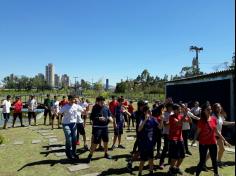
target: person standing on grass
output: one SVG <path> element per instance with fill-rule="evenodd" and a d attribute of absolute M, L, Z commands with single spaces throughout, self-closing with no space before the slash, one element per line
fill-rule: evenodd
<path fill-rule="evenodd" d="M 181 114 L 181 108 L 178 104 L 174 104 L 173 107 L 174 114 L 169 117 L 169 156 L 171 160 L 170 167 L 168 173 L 171 174 L 178 174 L 183 175 L 183 173 L 180 169 L 181 164 L 184 158 L 185 158 L 184 145 L 182 134 L 182 128 L 183 122 L 189 121 L 189 119 L 186 114 L 182 115 Z"/>
<path fill-rule="evenodd" d="M 70 159 L 79 159 L 79 157 L 80 156 L 76 155 L 76 147 L 77 129 L 76 125 L 77 119 L 77 115 L 78 107 L 76 103 L 75 105 L 75 96 L 69 95 L 68 98 L 69 102 L 60 109 L 59 114 L 59 115 L 63 114 L 63 117 L 62 124 L 65 137 L 65 142 L 66 150 L 65 148 L 67 158 Z"/>
<path fill-rule="evenodd" d="M 202 107 L 200 118 L 201 118 L 198 122 L 197 126 L 197 130 L 195 134 L 194 140 L 193 140 L 191 145 L 193 145 L 198 137 L 199 137 L 199 150 L 200 160 L 196 170 L 196 176 L 199 176 L 206 162 L 207 152 L 209 149 L 210 156 L 212 163 L 214 171 L 214 176 L 219 176 L 218 172 L 217 159 L 217 147 L 216 134 L 226 145 L 230 146 L 226 140 L 224 138 L 219 132 L 217 129 L 217 122 L 216 118 L 211 115 L 211 108 L 210 104 L 204 104 Z"/>
<path fill-rule="evenodd" d="M 139 126 L 141 119 L 142 121 L 145 117 L 143 110 L 146 105 L 147 107 L 147 104 L 142 100 L 141 100 L 137 102 L 137 111 L 136 111 L 130 116 L 134 116 L 134 118 L 136 122 L 136 138 L 135 142 L 133 146 L 133 149 L 131 153 L 131 158 L 128 162 L 127 167 L 128 170 L 132 172 L 132 165 L 133 161 L 135 161 L 139 155 L 139 151 L 138 146 L 140 138 L 140 133 L 138 131 Z M 138 148 L 138 152 L 137 150 Z"/>
<path fill-rule="evenodd" d="M 34 95 L 31 95 L 30 98 L 27 103 L 28 109 L 28 117 L 29 125 L 31 125 L 31 118 L 34 118 L 34 123 L 35 127 L 37 125 L 36 122 L 36 110 L 38 105 Z"/>
<path fill-rule="evenodd" d="M 109 109 L 113 116 L 114 118 L 115 114 L 115 109 L 118 104 L 118 103 L 115 98 L 115 96 L 110 97 L 112 98 L 112 100 L 109 104 Z"/>
<path fill-rule="evenodd" d="M 92 131 L 93 137 L 92 146 L 91 144 L 90 152 L 87 158 L 87 162 L 90 163 L 91 160 L 94 152 L 101 139 L 103 140 L 104 148 L 104 157 L 108 159 L 109 159 L 113 158 L 108 154 L 108 143 L 109 139 L 108 130 L 108 124 L 109 122 L 113 122 L 112 116 L 110 110 L 104 104 L 105 98 L 101 96 L 100 96 L 96 98 L 97 104 L 94 105 L 94 106 L 91 113 L 91 119 L 93 122 L 93 127 Z"/>
<path fill-rule="evenodd" d="M 187 104 L 186 106 L 184 103 L 180 104 L 181 108 L 181 110 L 182 115 L 186 116 L 187 117 L 188 117 L 189 120 L 185 122 L 183 122 L 182 128 L 183 142 L 184 140 L 185 153 L 189 155 L 193 155 L 192 154 L 189 150 L 188 145 L 188 141 L 190 129 L 190 124 L 192 123 L 192 119 L 188 116 L 188 111 Z"/>
<path fill-rule="evenodd" d="M 118 106 L 116 106 L 115 111 L 115 117 L 113 118 L 114 134 L 113 144 L 111 148 L 112 148 L 112 151 L 115 147 L 115 144 L 118 137 L 118 148 L 124 149 L 126 148 L 122 145 L 121 144 L 121 137 L 123 133 L 124 121 L 125 121 L 124 116 L 125 113 L 128 116 L 132 115 L 124 108 L 122 104 L 123 104 L 124 99 L 122 98 L 118 98 Z"/>
<path fill-rule="evenodd" d="M 142 171 L 146 160 L 150 161 L 149 162 L 149 168 L 150 174 L 153 174 L 153 169 L 154 163 L 153 165 L 154 151 L 154 147 L 156 142 L 157 128 L 161 128 L 160 124 L 158 122 L 155 117 L 151 116 L 151 113 L 148 106 L 145 106 L 143 109 L 145 117 L 144 119 L 140 121 L 139 127 L 138 130 L 140 134 L 139 146 L 140 156 L 139 175 L 139 176 L 142 175 Z"/>
<path fill-rule="evenodd" d="M 66 96 L 63 96 L 63 98 L 60 102 L 59 104 L 60 108 L 61 109 L 64 105 L 68 104 L 68 99 L 67 101 Z M 59 117 L 60 121 L 59 119 L 60 122 L 60 126 L 62 123 L 62 119 L 63 115 L 62 113 Z"/>
<path fill-rule="evenodd" d="M 162 135 L 163 119 L 164 114 L 163 116 L 164 106 L 165 108 L 164 104 L 161 104 L 155 107 L 156 103 L 154 106 L 154 109 L 152 111 L 152 117 L 153 115 L 161 126 L 160 127 L 162 128 L 158 128 L 157 131 L 156 140 L 157 148 L 157 152 L 155 158 L 157 158 L 155 159 L 160 158 L 161 143 Z"/>
<path fill-rule="evenodd" d="M 51 108 L 52 114 L 52 131 L 54 128 L 54 119 L 57 119 L 58 121 L 58 130 L 60 128 L 59 124 L 60 126 L 60 119 L 58 115 L 60 109 L 59 102 L 57 99 L 57 96 L 54 96 L 54 99 L 52 103 L 52 110 Z"/>
<path fill-rule="evenodd" d="M 89 110 L 89 106 L 87 102 L 86 103 L 85 98 L 81 98 L 81 102 L 78 104 L 84 109 L 86 109 L 82 112 L 81 116 L 84 122 L 84 128 L 86 126 L 87 114 Z"/>
<path fill-rule="evenodd" d="M 128 101 L 124 99 L 124 97 L 122 96 L 119 97 L 122 99 L 123 99 L 122 106 L 123 104 L 123 108 L 127 110 L 128 106 Z M 128 124 L 128 116 L 125 112 L 124 115 L 124 123 L 123 124 L 125 129 L 126 126 L 126 122 Z M 127 126 L 128 126 L 129 125 L 127 125 Z"/>
<path fill-rule="evenodd" d="M 80 133 L 83 137 L 84 147 L 85 150 L 88 150 L 88 145 L 86 143 L 86 135 L 84 126 L 84 122 L 81 116 L 81 112 L 82 114 L 85 110 L 86 112 L 86 109 L 81 107 L 79 104 L 79 100 L 80 99 L 76 98 L 75 105 L 76 103 L 78 107 L 77 114 L 77 124 L 76 122 L 77 130 L 77 138 L 76 142 L 77 140 L 76 144 L 79 145 L 80 145 L 79 137 Z"/>
<path fill-rule="evenodd" d="M 3 129 L 6 129 L 7 127 L 7 123 L 10 117 L 11 100 L 11 96 L 9 95 L 7 95 L 6 100 L 5 99 L 2 103 L 3 110 L 2 111 L 4 119 L 4 122 Z"/>
<path fill-rule="evenodd" d="M 194 106 L 190 111 L 192 114 L 198 117 L 200 117 L 201 109 L 199 106 L 199 103 L 200 102 L 196 101 L 194 102 Z M 190 139 L 193 139 L 196 131 L 197 130 L 197 126 L 198 120 L 193 118 L 190 130 Z"/>
<path fill-rule="evenodd" d="M 15 122 L 17 117 L 19 117 L 21 125 L 22 128 L 24 126 L 22 120 L 22 112 L 23 104 L 19 96 L 17 96 L 15 100 L 15 103 L 14 101 L 12 105 L 13 105 L 14 112 L 13 110 L 13 122 L 12 126 L 14 129 Z"/>
<path fill-rule="evenodd" d="M 163 120 L 163 130 L 164 144 L 162 152 L 160 158 L 160 162 L 159 167 L 162 171 L 164 168 L 164 160 L 169 149 L 169 118 L 172 114 L 173 116 L 173 105 L 172 103 L 169 103 L 165 104 L 166 111 L 165 111 L 163 115 L 164 115 Z M 169 160 L 168 158 L 168 163 L 170 163 L 170 159 L 168 156 Z"/>
<path fill-rule="evenodd" d="M 220 134 L 221 134 L 222 130 L 222 126 L 234 126 L 235 124 L 235 122 L 229 122 L 225 120 L 226 116 L 226 114 L 222 107 L 220 103 L 215 103 L 213 106 L 212 116 L 216 119 L 217 123 L 217 129 Z M 225 150 L 225 144 L 223 140 L 217 135 L 216 134 L 217 145 L 219 149 L 218 148 L 217 160 L 218 166 L 221 167 L 223 166 L 222 160 L 223 154 Z M 208 152 L 207 159 L 211 158 Z"/>
<path fill-rule="evenodd" d="M 128 118 L 128 130 L 130 130 L 130 124 L 132 119 L 132 127 L 134 127 L 134 120 L 135 120 L 133 115 L 132 117 L 133 111 L 134 113 L 133 101 L 130 101 L 128 107 L 128 112 L 131 114 Z"/>
<path fill-rule="evenodd" d="M 45 108 L 44 113 L 44 125 L 46 125 L 46 121 L 48 114 L 49 116 L 49 125 L 51 125 L 52 121 L 52 116 L 51 112 L 52 102 L 50 98 L 50 94 L 47 94 L 47 97 L 44 101 L 44 110 Z"/>

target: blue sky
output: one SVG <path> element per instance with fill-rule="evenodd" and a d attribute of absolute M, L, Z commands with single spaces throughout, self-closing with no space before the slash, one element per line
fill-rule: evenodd
<path fill-rule="evenodd" d="M 45 64 L 52 63 L 55 65 L 55 71 L 60 75 L 66 73 L 70 75 L 73 83 L 74 79 L 72 77 L 77 76 L 88 81 L 110 78 L 110 83 L 114 85 L 122 79 L 130 78 L 134 78 L 146 68 L 153 76 L 157 75 L 161 77 L 165 74 L 170 75 L 178 74 L 183 66 L 190 66 L 195 53 L 188 50 L 191 45 L 194 45 L 205 48 L 199 55 L 201 71 L 210 72 L 214 71 L 213 66 L 217 65 L 226 61 L 231 62 L 231 58 L 235 47 L 235 12 L 233 0 L 200 0 L 196 1 L 190 0 L 117 0 L 72 0 L 68 1 L 62 0 L 0 0 L 0 80 L 11 73 L 18 75 L 22 75 L 33 76 L 38 73 L 45 73 Z"/>

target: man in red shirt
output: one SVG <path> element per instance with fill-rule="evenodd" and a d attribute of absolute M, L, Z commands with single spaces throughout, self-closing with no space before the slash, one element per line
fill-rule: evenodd
<path fill-rule="evenodd" d="M 185 122 L 189 120 L 185 115 L 181 115 L 180 112 L 181 112 L 181 108 L 178 104 L 174 104 L 173 107 L 174 114 L 170 116 L 169 121 L 169 156 L 171 160 L 169 171 L 170 174 L 178 174 L 183 175 L 183 173 L 179 168 L 185 156 L 184 148 L 184 144 L 182 134 L 182 126 L 183 122 Z"/>
<path fill-rule="evenodd" d="M 113 118 L 115 114 L 115 109 L 118 104 L 118 103 L 115 98 L 115 96 L 112 96 L 112 100 L 109 104 L 109 109 L 112 114 Z"/>
<path fill-rule="evenodd" d="M 14 104 L 12 104 L 14 108 L 13 115 L 13 122 L 12 127 L 14 127 L 15 123 L 17 117 L 19 117 L 21 125 L 22 128 L 24 126 L 22 120 L 22 112 L 23 104 L 20 98 L 21 97 L 16 97 L 15 102 L 12 103 Z"/>

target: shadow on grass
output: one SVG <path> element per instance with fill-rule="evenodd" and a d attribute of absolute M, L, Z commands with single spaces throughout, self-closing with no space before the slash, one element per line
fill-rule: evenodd
<path fill-rule="evenodd" d="M 44 157 L 46 157 L 50 154 L 56 153 L 60 153 L 65 152 L 65 149 L 51 150 L 50 151 L 48 146 L 47 149 L 48 147 L 48 151 L 42 152 L 39 153 L 46 156 Z M 77 149 L 76 152 L 79 156 L 80 155 L 87 152 L 89 150 L 81 149 Z M 59 145 L 52 145 L 49 147 L 59 147 Z M 63 146 L 65 145 L 60 145 Z"/>
<path fill-rule="evenodd" d="M 139 167 L 138 166 L 134 166 L 136 167 L 132 168 L 132 171 L 130 171 L 126 168 L 128 167 L 120 168 L 110 168 L 107 170 L 100 173 L 99 176 L 114 175 L 114 174 L 117 175 L 122 175 L 128 173 L 130 173 L 130 175 L 136 175 L 136 174 L 132 172 L 140 170 L 139 169 Z M 155 172 L 155 170 L 153 176 L 166 176 L 169 174 L 162 172 Z M 148 170 L 149 168 L 148 166 L 144 166 L 143 170 Z M 149 174 L 142 174 L 145 175 L 151 175 Z"/>
<path fill-rule="evenodd" d="M 86 163 L 87 160 L 85 159 L 73 160 L 65 159 L 61 159 L 59 160 L 45 160 L 33 162 L 26 164 L 19 169 L 17 171 L 19 172 L 25 168 L 28 167 L 39 165 L 50 165 L 51 167 L 57 164 L 73 164 L 75 165 L 81 163 Z"/>

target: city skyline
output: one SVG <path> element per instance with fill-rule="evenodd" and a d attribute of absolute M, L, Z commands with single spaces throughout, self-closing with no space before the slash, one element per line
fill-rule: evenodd
<path fill-rule="evenodd" d="M 199 62 L 201 71 L 206 73 L 214 72 L 216 67 L 219 67 L 226 62 L 230 63 L 232 58 L 235 46 L 235 2 L 231 0 L 226 1 L 200 0 L 197 2 L 190 0 L 184 0 L 180 2 L 167 0 L 168 1 L 159 1 L 151 0 L 147 2 L 137 0 L 125 1 L 126 0 L 116 1 L 103 0 L 101 1 L 81 1 L 59 2 L 54 0 L 50 1 L 33 1 L 24 0 L 20 1 L 14 0 L 10 2 L 6 1 L 0 1 L 0 36 L 1 40 L 0 47 L 0 58 L 2 62 L 0 70 L 0 80 L 12 73 L 16 75 L 25 75 L 31 77 L 38 73 L 44 73 L 43 69 L 47 63 L 54 63 L 58 76 L 67 73 L 73 83 L 73 77 L 78 77 L 78 80 L 83 79 L 90 82 L 95 82 L 101 79 L 105 82 L 105 79 L 109 79 L 110 84 L 115 86 L 122 79 L 135 79 L 145 68 L 149 71 L 151 75 L 162 77 L 166 74 L 169 76 L 179 74 L 183 66 L 190 66 L 195 53 L 188 50 L 190 46 L 204 47 L 204 50 L 199 53 Z"/>

